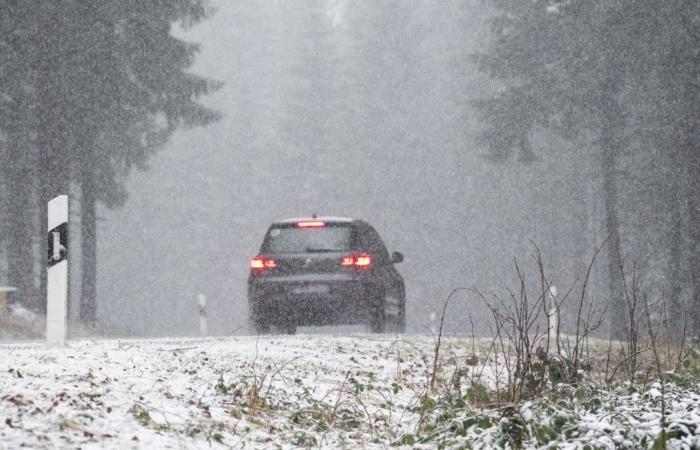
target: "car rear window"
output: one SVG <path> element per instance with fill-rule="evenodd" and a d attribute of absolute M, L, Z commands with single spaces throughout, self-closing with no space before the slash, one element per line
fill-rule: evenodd
<path fill-rule="evenodd" d="M 269 253 L 299 253 L 345 251 L 351 249 L 351 227 L 340 225 L 327 225 L 321 228 L 300 228 L 295 226 L 289 227 L 272 227 L 267 233 L 263 247 L 263 251 Z"/>

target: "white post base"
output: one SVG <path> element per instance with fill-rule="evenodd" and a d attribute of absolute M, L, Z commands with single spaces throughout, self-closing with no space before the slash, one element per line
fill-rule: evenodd
<path fill-rule="evenodd" d="M 550 346 L 553 346 L 554 349 L 558 349 L 557 342 L 557 328 L 558 324 L 557 323 L 558 319 L 557 308 L 553 306 L 549 311 L 549 326 L 548 335 L 549 333 Z"/>

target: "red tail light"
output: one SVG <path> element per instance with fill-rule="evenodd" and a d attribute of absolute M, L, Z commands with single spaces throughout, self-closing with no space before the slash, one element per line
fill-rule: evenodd
<path fill-rule="evenodd" d="M 367 268 L 372 265 L 372 260 L 371 256 L 365 253 L 361 253 L 353 255 L 342 257 L 340 264 L 343 267 L 348 267 Z"/>
<path fill-rule="evenodd" d="M 273 259 L 258 256 L 251 260 L 250 265 L 251 271 L 261 271 L 269 269 L 277 268 L 277 262 Z"/>
<path fill-rule="evenodd" d="M 325 227 L 325 222 L 321 221 L 301 221 L 303 222 L 298 222 L 297 225 L 300 228 L 321 228 Z"/>

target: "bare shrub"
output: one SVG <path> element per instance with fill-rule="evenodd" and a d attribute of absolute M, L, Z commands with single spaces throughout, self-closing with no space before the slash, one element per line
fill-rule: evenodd
<path fill-rule="evenodd" d="M 679 369 L 691 350 L 687 336 L 688 315 L 686 310 L 684 316 L 685 318 L 680 330 L 673 326 L 668 317 L 667 300 L 662 296 L 650 304 L 648 291 L 652 290 L 647 281 L 645 264 L 638 258 L 634 259 L 619 257 L 619 268 L 622 280 L 626 312 L 626 323 L 618 325 L 625 328 L 625 339 L 621 341 L 609 341 L 605 373 L 606 383 L 613 383 L 618 377 L 618 373 L 622 372 L 624 379 L 632 385 L 645 380 L 651 372 L 657 380 L 663 381 L 663 373 Z M 618 351 L 613 351 L 616 346 Z"/>
<path fill-rule="evenodd" d="M 597 257 L 606 242 L 595 250 L 587 269 L 581 281 L 577 279 L 561 297 L 557 298 L 551 282 L 545 272 L 544 258 L 539 248 L 533 243 L 534 253 L 533 257 L 539 289 L 533 296 L 526 274 L 517 261 L 514 262 L 518 285 L 517 290 L 508 290 L 506 297 L 493 293 L 488 296 L 477 289 L 472 290 L 487 308 L 492 318 L 491 326 L 497 359 L 501 360 L 506 375 L 505 392 L 500 392 L 500 376 L 496 376 L 497 390 L 496 394 L 499 401 L 518 402 L 536 395 L 547 387 L 547 382 L 556 383 L 560 382 L 573 383 L 577 381 L 584 362 L 589 337 L 600 327 L 604 320 L 605 309 L 597 308 L 587 295 L 591 272 Z M 560 312 L 578 287 L 579 288 L 573 337 L 562 332 Z"/>

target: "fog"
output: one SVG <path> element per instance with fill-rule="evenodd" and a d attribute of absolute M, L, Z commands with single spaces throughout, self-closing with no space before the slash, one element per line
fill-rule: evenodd
<path fill-rule="evenodd" d="M 96 298 L 97 324 L 129 335 L 185 335 L 198 333 L 197 295 L 207 296 L 210 334 L 248 333 L 246 285 L 250 259 L 257 254 L 267 227 L 277 219 L 316 215 L 361 218 L 375 226 L 390 250 L 406 255 L 397 268 L 406 281 L 407 332 L 422 333 L 436 330 L 445 299 L 457 288 L 477 288 L 483 293 L 518 291 L 517 266 L 536 286 L 541 276 L 534 256 L 539 250 L 548 282 L 564 293 L 572 286 L 579 292 L 596 249 L 601 248 L 588 279 L 586 297 L 601 310 L 624 303 L 626 267 L 644 267 L 644 294 L 672 299 L 676 318 L 698 301 L 697 216 L 697 59 L 691 57 L 698 5 L 686 2 L 667 9 L 650 5 L 635 16 L 628 0 L 588 8 L 575 3 L 541 2 L 517 6 L 476 0 L 359 2 L 344 0 L 211 2 L 202 5 L 143 7 L 157 32 L 134 37 L 114 67 L 126 67 L 120 82 L 157 78 L 163 96 L 139 91 L 116 104 L 100 103 L 104 93 L 121 92 L 110 78 L 110 68 L 91 64 L 89 46 L 70 51 L 71 40 L 90 39 L 71 19 L 93 31 L 102 18 L 89 6 L 54 23 L 48 10 L 35 16 L 18 5 L 7 6 L 2 37 L 6 90 L 0 89 L 0 139 L 4 225 L 0 245 L 0 284 L 19 285 L 38 299 L 43 286 L 42 202 L 62 192 L 71 196 L 71 317 L 84 318 L 80 298 Z M 447 333 L 486 332 L 488 315 L 479 296 L 463 289 L 447 310 Z M 12 20 L 36 21 L 74 34 L 53 42 L 44 31 L 13 41 Z M 126 8 L 107 12 L 115 33 L 129 43 L 129 24 L 141 20 Z M 82 262 L 96 260 L 96 283 L 83 283 Z M 168 49 L 155 37 L 196 44 Z M 632 25 L 609 25 L 612 9 Z M 594 17 L 596 26 L 586 30 L 577 17 Z M 54 50 L 70 57 L 43 62 Z M 672 21 L 689 17 L 687 33 Z M 634 20 L 651 19 L 634 35 Z M 24 84 L 22 70 L 39 74 Z M 95 240 L 88 235 L 90 221 L 96 221 Z M 75 149 L 61 166 L 63 149 Z M 575 23 L 582 29 L 570 31 L 561 24 Z M 97 204 L 96 214 L 79 203 Z M 142 107 L 143 115 L 125 114 Z M 687 82 L 675 73 L 689 74 Z"/>
<path fill-rule="evenodd" d="M 377 228 L 390 250 L 401 250 L 407 258 L 398 268 L 405 278 L 407 293 L 407 328 L 418 333 L 436 326 L 429 313 L 440 312 L 447 295 L 456 287 L 477 287 L 487 290 L 509 286 L 514 279 L 513 258 L 529 259 L 534 241 L 542 248 L 557 279 L 570 284 L 579 263 L 571 252 L 571 235 L 582 234 L 583 251 L 592 254 L 594 242 L 605 234 L 600 217 L 580 217 L 571 202 L 587 200 L 570 184 L 585 185 L 586 173 L 577 173 L 566 153 L 548 155 L 539 163 L 525 167 L 516 161 L 496 165 L 483 158 L 475 137 L 478 127 L 469 102 L 491 87 L 486 78 L 462 59 L 479 50 L 487 38 L 484 6 L 479 2 L 389 4 L 357 10 L 348 2 L 314 2 L 315 8 L 269 1 L 240 4 L 218 2 L 214 15 L 191 29 L 176 31 L 182 38 L 202 45 L 191 71 L 224 83 L 222 88 L 202 99 L 204 104 L 222 113 L 221 120 L 209 126 L 179 132 L 149 163 L 149 171 L 133 173 L 126 184 L 130 197 L 124 208 L 100 212 L 104 219 L 99 225 L 99 318 L 142 333 L 183 334 L 197 332 L 196 295 L 203 292 L 208 298 L 213 333 L 245 332 L 247 318 L 246 283 L 249 259 L 255 256 L 271 221 L 314 214 L 364 218 Z M 453 302 L 450 330 L 468 332 L 466 312 L 482 309 L 476 299 Z M 379 22 L 367 26 L 368 14 L 388 14 Z M 361 53 L 352 50 L 359 40 L 364 47 Z"/>

